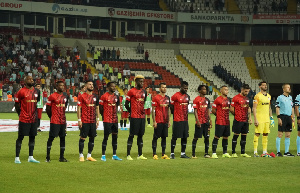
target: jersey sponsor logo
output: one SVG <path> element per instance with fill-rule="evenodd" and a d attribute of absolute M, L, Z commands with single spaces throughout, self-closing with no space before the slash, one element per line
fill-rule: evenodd
<path fill-rule="evenodd" d="M 222 107 L 222 109 L 229 109 L 229 107 Z"/>
<path fill-rule="evenodd" d="M 168 104 L 160 104 L 160 106 L 164 107 L 168 107 Z"/>
<path fill-rule="evenodd" d="M 211 105 L 215 107 L 216 107 L 216 104 Z"/>
<path fill-rule="evenodd" d="M 269 105 L 269 103 L 262 103 L 262 105 Z"/>
<path fill-rule="evenodd" d="M 153 102 L 151 103 L 155 105 L 157 103 Z"/>
<path fill-rule="evenodd" d="M 234 105 L 234 102 L 230 103 L 233 105 Z"/>
<path fill-rule="evenodd" d="M 58 104 L 55 106 L 60 107 L 65 107 L 65 104 Z"/>
<path fill-rule="evenodd" d="M 241 107 L 249 107 L 249 105 L 247 104 L 241 104 Z"/>
<path fill-rule="evenodd" d="M 95 104 L 86 104 L 86 106 L 89 106 L 87 107 L 91 106 L 95 106 Z"/>
<path fill-rule="evenodd" d="M 207 105 L 201 105 L 198 107 L 203 108 L 207 108 Z"/>
<path fill-rule="evenodd" d="M 142 98 L 138 98 L 140 99 L 136 99 L 136 101 L 144 101 L 144 99 Z"/>
<path fill-rule="evenodd" d="M 98 101 L 101 103 L 103 103 L 103 100 Z"/>
<path fill-rule="evenodd" d="M 187 103 L 180 103 L 180 105 L 184 105 L 185 106 L 189 104 Z"/>
<path fill-rule="evenodd" d="M 116 106 L 116 104 L 108 104 L 108 106 Z"/>
<path fill-rule="evenodd" d="M 37 100 L 26 100 L 26 102 L 37 102 Z"/>
<path fill-rule="evenodd" d="M 78 105 L 82 103 L 78 101 L 77 105 L 78 103 Z"/>

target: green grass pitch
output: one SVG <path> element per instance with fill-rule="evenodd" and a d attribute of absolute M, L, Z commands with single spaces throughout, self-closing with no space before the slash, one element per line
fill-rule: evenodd
<path fill-rule="evenodd" d="M 133 161 L 126 161 L 126 146 L 128 131 L 119 131 L 117 155 L 124 161 L 115 161 L 111 160 L 112 155 L 111 138 L 109 138 L 107 149 L 107 162 L 100 162 L 103 131 L 99 131 L 92 156 L 99 161 L 79 163 L 78 158 L 78 148 L 79 132 L 67 132 L 66 145 L 65 157 L 71 162 L 67 163 L 58 163 L 59 153 L 59 138 L 54 139 L 51 154 L 51 163 L 45 163 L 46 147 L 48 132 L 40 132 L 36 138 L 34 157 L 42 163 L 38 164 L 28 163 L 28 137 L 24 138 L 20 156 L 21 164 L 14 164 L 16 132 L 12 133 L 0 133 L 1 146 L 0 151 L 0 192 L 118 192 L 299 192 L 300 185 L 299 180 L 299 169 L 300 157 L 290 158 L 285 157 L 281 158 L 236 158 L 226 159 L 221 157 L 222 153 L 221 140 L 216 151 L 220 158 L 216 160 L 203 158 L 204 150 L 203 138 L 198 140 L 196 152 L 198 159 L 183 160 L 179 158 L 180 152 L 180 138 L 175 149 L 176 160 L 153 160 L 151 144 L 153 133 L 153 128 L 146 128 L 143 151 L 144 155 L 149 160 L 136 160 L 137 155 L 136 136 L 132 149 Z M 277 133 L 277 119 L 275 128 L 271 128 L 268 145 L 268 151 L 276 153 L 275 141 Z M 191 157 L 191 143 L 194 132 L 194 115 L 189 114 L 190 135 L 187 146 L 187 155 Z M 253 144 L 254 126 L 251 125 L 247 140 L 246 151 L 249 155 L 253 156 Z M 296 141 L 297 131 L 293 130 L 291 137 L 290 153 L 296 154 Z M 0 114 L 0 119 L 17 119 L 17 114 Z M 169 129 L 169 138 L 167 138 L 167 156 L 170 152 L 171 129 Z M 68 113 L 66 119 L 76 121 L 76 114 Z M 262 154 L 262 145 L 260 136 L 258 151 Z M 210 139 L 210 153 L 214 130 L 213 126 Z M 157 154 L 161 153 L 160 140 L 158 140 Z M 284 152 L 284 137 L 281 141 L 281 152 Z M 231 155 L 231 136 L 229 140 L 228 151 Z M 237 153 L 241 153 L 238 138 Z M 84 150 L 85 157 L 87 152 L 87 141 Z M 44 112 L 43 119 L 47 117 Z"/>

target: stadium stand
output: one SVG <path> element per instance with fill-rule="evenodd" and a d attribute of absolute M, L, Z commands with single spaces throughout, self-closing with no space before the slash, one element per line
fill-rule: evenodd
<path fill-rule="evenodd" d="M 104 7 L 124 8 L 132 9 L 136 9 L 153 10 L 160 11 L 161 9 L 159 6 L 158 1 L 148 0 L 130 0 L 126 1 L 122 0 L 113 0 L 115 1 L 107 0 L 55 0 L 54 2 L 57 3 L 64 4 L 83 5 L 89 6 Z M 54 3 L 52 2 L 54 1 L 46 0 L 33 0 L 32 1 L 41 2 L 45 2 Z"/>
<path fill-rule="evenodd" d="M 279 0 L 275 0 L 271 1 L 267 0 L 256 0 L 252 1 L 248 0 L 236 0 L 242 13 L 245 14 L 287 14 L 287 10 L 288 4 L 287 0 L 282 0 L 284 1 Z"/>
<path fill-rule="evenodd" d="M 200 13 L 212 13 L 227 14 L 227 12 L 224 1 L 220 0 L 213 1 L 205 0 L 196 0 L 193 2 L 189 2 L 182 0 L 177 0 L 175 4 L 174 5 L 170 3 L 169 4 L 170 8 L 172 11 L 181 12 Z"/>
<path fill-rule="evenodd" d="M 190 50 L 181 50 L 182 55 L 190 62 L 190 64 L 194 66 L 198 71 L 203 76 L 208 80 L 214 83 L 214 84 L 218 89 L 223 85 L 228 85 L 224 80 L 215 73 L 213 71 L 214 66 L 221 66 L 225 70 L 231 74 L 241 82 L 244 83 L 248 83 L 253 90 L 258 90 L 258 82 L 262 81 L 259 79 L 252 79 L 249 75 L 249 71 L 246 64 L 245 60 L 242 56 L 243 52 L 241 51 L 212 51 Z M 232 87 L 229 87 L 229 97 L 232 97 L 238 93 L 238 91 Z"/>
<path fill-rule="evenodd" d="M 299 60 L 300 54 L 298 51 L 292 52 L 272 52 L 267 51 L 263 52 L 262 51 L 260 52 L 256 52 L 256 60 L 258 67 L 264 66 L 271 67 L 299 67 Z"/>

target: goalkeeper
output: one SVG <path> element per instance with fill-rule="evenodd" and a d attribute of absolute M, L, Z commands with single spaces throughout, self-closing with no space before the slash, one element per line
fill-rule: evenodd
<path fill-rule="evenodd" d="M 253 105 L 253 113 L 254 117 L 255 133 L 253 142 L 254 144 L 254 157 L 259 157 L 258 152 L 257 154 L 258 140 L 260 134 L 263 134 L 262 140 L 263 152 L 262 157 L 269 157 L 271 156 L 267 153 L 268 135 L 270 132 L 270 126 L 273 127 L 275 125 L 273 117 L 270 103 L 271 97 L 267 92 L 267 84 L 264 80 L 258 84 L 260 89 L 259 93 L 255 95 Z"/>

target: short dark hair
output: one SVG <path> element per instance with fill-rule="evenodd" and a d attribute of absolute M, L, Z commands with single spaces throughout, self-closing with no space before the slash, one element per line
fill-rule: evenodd
<path fill-rule="evenodd" d="M 229 87 L 225 85 L 223 85 L 223 87 L 222 85 L 220 89 L 224 88 L 225 87 Z"/>
<path fill-rule="evenodd" d="M 136 82 L 141 79 L 144 79 L 142 78 L 136 78 L 135 81 Z"/>
<path fill-rule="evenodd" d="M 198 91 L 200 91 L 204 86 L 206 89 L 206 85 L 199 85 L 198 87 Z"/>
<path fill-rule="evenodd" d="M 82 89 L 86 86 L 84 85 L 82 85 L 81 88 Z"/>
<path fill-rule="evenodd" d="M 92 80 L 88 80 L 84 83 L 87 84 L 88 82 L 92 82 L 93 84 L 93 81 Z"/>
<path fill-rule="evenodd" d="M 259 82 L 258 86 L 260 86 L 264 83 L 268 84 L 267 83 L 266 81 L 262 81 L 260 82 Z"/>
<path fill-rule="evenodd" d="M 244 89 L 250 89 L 250 86 L 247 84 L 243 84 L 241 88 Z"/>
<path fill-rule="evenodd" d="M 116 82 L 112 81 L 108 83 L 107 82 L 107 87 L 110 87 L 111 84 L 116 84 L 114 83 Z"/>
<path fill-rule="evenodd" d="M 285 85 L 291 85 L 287 83 L 284 83 L 282 86 L 283 89 Z"/>
<path fill-rule="evenodd" d="M 128 90 L 127 88 L 124 88 L 123 91 Z"/>
<path fill-rule="evenodd" d="M 185 85 L 186 86 L 188 86 L 188 82 L 184 81 L 181 82 L 181 87 Z"/>
<path fill-rule="evenodd" d="M 145 90 L 149 88 L 150 90 L 150 87 L 148 85 L 145 89 Z"/>
<path fill-rule="evenodd" d="M 37 85 L 41 86 L 41 84 L 40 83 L 36 83 L 35 86 L 39 86 Z"/>
<path fill-rule="evenodd" d="M 165 82 L 161 82 L 159 85 L 159 89 L 162 85 L 166 85 L 166 83 Z"/>
<path fill-rule="evenodd" d="M 57 81 L 56 83 L 57 85 L 61 83 L 65 83 L 62 81 Z"/>

